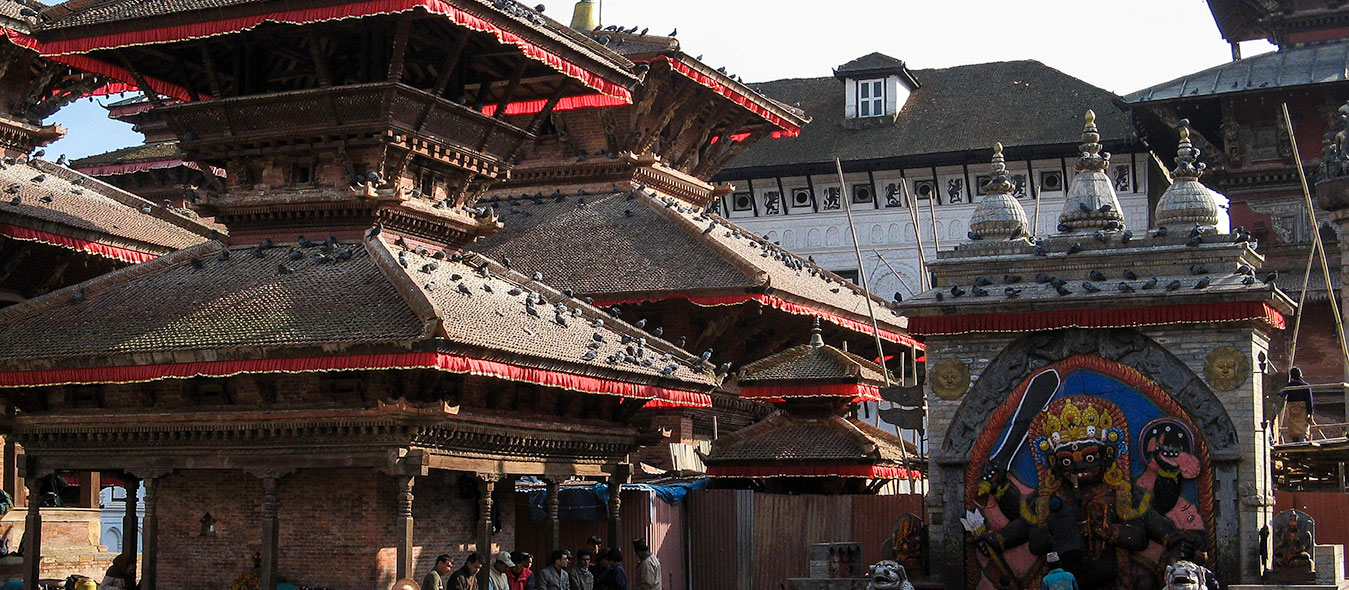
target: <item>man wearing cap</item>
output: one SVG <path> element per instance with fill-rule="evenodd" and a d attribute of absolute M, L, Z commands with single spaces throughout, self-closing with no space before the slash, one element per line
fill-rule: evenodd
<path fill-rule="evenodd" d="M 508 573 L 515 565 L 511 557 L 509 552 L 501 551 L 495 555 L 488 579 L 489 583 L 488 590 L 510 590 Z"/>
<path fill-rule="evenodd" d="M 452 560 L 450 556 L 446 554 L 442 554 L 437 557 L 433 568 L 424 578 L 421 584 L 420 590 L 445 590 L 447 586 L 446 582 L 452 567 Z"/>
<path fill-rule="evenodd" d="M 661 590 L 661 568 L 659 560 L 652 554 L 645 539 L 638 539 L 633 542 L 633 547 L 639 561 L 637 566 L 634 590 Z"/>
<path fill-rule="evenodd" d="M 1058 553 L 1054 552 L 1049 552 L 1046 556 L 1046 563 L 1050 570 L 1043 578 L 1041 584 L 1041 590 L 1079 590 L 1078 583 L 1074 575 L 1062 569 Z"/>

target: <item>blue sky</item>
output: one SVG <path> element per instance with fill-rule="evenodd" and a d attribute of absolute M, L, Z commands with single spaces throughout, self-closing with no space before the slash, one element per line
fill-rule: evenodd
<path fill-rule="evenodd" d="M 830 0 L 825 2 L 746 0 L 603 0 L 604 24 L 649 27 L 652 33 L 665 34 L 677 28 L 684 51 L 751 81 L 831 75 L 831 68 L 874 50 L 904 60 L 914 69 L 1032 58 L 1115 93 L 1126 93 L 1229 61 L 1230 49 L 1220 36 L 1204 0 L 1140 0 L 1087 2 L 1068 0 L 977 1 L 973 0 Z M 141 142 L 129 125 L 108 120 L 101 105 L 116 97 L 77 101 L 50 119 L 67 127 L 69 135 L 48 149 L 48 153 L 81 157 Z M 564 22 L 570 22 L 571 1 L 548 4 L 547 15 Z M 1272 50 L 1266 42 L 1243 43 L 1244 56 Z"/>

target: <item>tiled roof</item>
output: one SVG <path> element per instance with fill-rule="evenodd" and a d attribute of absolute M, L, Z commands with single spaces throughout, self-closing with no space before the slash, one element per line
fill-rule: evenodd
<path fill-rule="evenodd" d="M 912 93 L 893 124 L 844 129 L 845 101 L 844 83 L 832 77 L 782 80 L 753 84 L 754 89 L 785 104 L 796 104 L 813 118 L 798 137 L 759 142 L 734 161 L 725 169 L 830 162 L 837 156 L 846 161 L 990 149 L 998 141 L 1009 147 L 1062 144 L 1075 146 L 1080 142 L 1081 115 L 1093 108 L 1105 142 L 1123 141 L 1132 137 L 1130 120 L 1114 103 L 1116 95 L 1033 60 L 989 63 L 912 71 L 922 86 Z"/>
<path fill-rule="evenodd" d="M 161 161 L 182 159 L 184 155 L 176 141 L 168 141 L 143 144 L 125 147 L 72 161 L 70 167 L 77 170 L 90 167 L 112 164 Z"/>
<path fill-rule="evenodd" d="M 880 386 L 885 384 L 885 378 L 878 365 L 854 354 L 826 345 L 803 344 L 748 364 L 741 368 L 738 381 L 741 386 L 768 381 L 846 381 Z"/>
<path fill-rule="evenodd" d="M 579 196 L 504 199 L 483 201 L 496 206 L 505 228 L 471 247 L 497 259 L 510 258 L 514 267 L 530 272 L 542 272 L 548 281 L 600 299 L 610 295 L 739 293 L 760 288 L 794 302 L 859 319 L 869 318 L 865 299 L 856 286 L 718 216 L 705 214 L 648 189 Z M 882 329 L 903 330 L 903 320 L 891 314 L 882 300 L 874 300 Z"/>
<path fill-rule="evenodd" d="M 0 171 L 0 186 L 7 190 L 0 194 L 0 223 L 7 223 L 63 235 L 72 230 L 109 238 L 117 245 L 154 253 L 191 246 L 203 242 L 211 229 L 197 221 L 65 167 L 40 160 L 4 166 Z M 16 195 L 21 200 L 17 206 L 10 203 Z M 10 193 L 8 187 L 15 187 L 18 192 Z"/>
<path fill-rule="evenodd" d="M 339 245 L 329 256 L 350 251 L 347 261 L 320 261 L 321 245 L 300 248 L 286 243 L 255 256 L 250 247 L 230 247 L 228 259 L 219 259 L 224 246 L 214 241 L 0 310 L 0 371 L 44 367 L 146 364 L 145 358 L 174 363 L 180 354 L 224 360 L 281 356 L 285 350 L 334 354 L 346 350 L 373 352 L 405 351 L 418 342 L 447 344 L 458 354 L 521 365 L 638 383 L 673 383 L 684 389 L 710 389 L 716 382 L 711 372 L 694 372 L 696 358 L 663 341 L 474 254 L 463 260 L 443 259 L 399 249 L 374 238 L 361 244 Z M 626 348 L 623 335 L 645 339 L 644 362 L 609 361 Z M 543 297 L 532 316 L 524 302 L 528 296 Z M 604 338 L 591 360 L 586 358 L 596 333 Z M 562 324 L 558 321 L 556 304 L 567 305 Z"/>
<path fill-rule="evenodd" d="M 1127 102 L 1136 104 L 1185 98 L 1210 96 L 1318 84 L 1339 83 L 1349 80 L 1349 40 L 1296 46 L 1227 63 L 1128 94 L 1123 98 Z"/>
<path fill-rule="evenodd" d="M 905 68 L 905 63 L 901 60 L 877 52 L 873 52 L 864 56 L 854 59 L 836 68 L 837 73 L 844 73 L 860 71 L 867 71 L 892 68 L 897 69 Z"/>
<path fill-rule="evenodd" d="M 795 464 L 824 463 L 901 464 L 904 458 L 900 438 L 854 418 L 841 416 L 809 417 L 779 411 L 760 422 L 714 441 L 711 453 L 706 460 L 707 465 L 746 464 Z"/>

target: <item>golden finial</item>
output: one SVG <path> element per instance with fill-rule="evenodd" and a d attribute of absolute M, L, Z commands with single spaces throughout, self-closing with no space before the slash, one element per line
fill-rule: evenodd
<path fill-rule="evenodd" d="M 1096 115 L 1092 109 L 1088 109 L 1085 115 L 1085 124 L 1089 127 L 1093 127 L 1095 121 Z"/>
<path fill-rule="evenodd" d="M 1182 126 L 1180 130 L 1180 137 L 1181 141 L 1188 142 L 1190 135 L 1190 131 L 1188 126 Z M 1188 123 L 1188 120 L 1183 120 L 1183 123 Z"/>
<path fill-rule="evenodd" d="M 1190 123 L 1188 119 L 1182 119 L 1179 123 L 1179 138 L 1176 161 L 1177 165 L 1173 172 L 1174 177 L 1198 178 L 1203 172 L 1205 164 L 1196 162 L 1202 152 L 1193 146 L 1190 138 L 1191 132 L 1189 127 Z"/>
<path fill-rule="evenodd" d="M 985 192 L 989 194 L 1000 194 L 1009 193 L 1014 190 L 1014 186 L 1008 177 L 1006 170 L 1005 159 L 1003 152 L 1003 145 L 998 141 L 993 148 L 993 155 L 991 159 L 991 175 L 989 179 L 984 185 Z"/>
<path fill-rule="evenodd" d="M 1003 152 L 1003 146 L 1000 142 L 996 142 L 994 147 L 994 151 L 995 157 L 1002 156 Z"/>
<path fill-rule="evenodd" d="M 1104 170 L 1108 167 L 1110 154 L 1101 151 L 1103 146 L 1099 143 L 1100 137 L 1096 123 L 1096 115 L 1093 110 L 1088 109 L 1084 117 L 1085 122 L 1082 137 L 1082 143 L 1079 147 L 1082 156 L 1076 166 L 1077 171 L 1092 170 Z"/>
<path fill-rule="evenodd" d="M 813 320 L 812 332 L 809 344 L 814 348 L 819 348 L 824 346 L 824 342 L 822 338 L 820 323 L 819 318 L 815 317 Z"/>

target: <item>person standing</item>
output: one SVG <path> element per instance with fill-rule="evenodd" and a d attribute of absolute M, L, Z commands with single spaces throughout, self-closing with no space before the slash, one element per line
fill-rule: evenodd
<path fill-rule="evenodd" d="M 1051 569 L 1042 579 L 1041 586 L 1041 590 L 1079 590 L 1079 585 L 1074 575 L 1062 569 L 1059 555 L 1055 552 L 1049 552 L 1046 556 L 1046 565 Z"/>
<path fill-rule="evenodd" d="M 553 550 L 550 556 L 550 565 L 534 573 L 529 582 L 529 590 L 570 590 L 571 586 L 570 575 L 567 569 L 571 565 L 572 555 L 570 551 L 563 549 Z"/>
<path fill-rule="evenodd" d="M 482 566 L 482 557 L 477 553 L 472 553 L 468 555 L 463 566 L 454 572 L 451 576 L 448 585 L 448 590 L 477 590 L 478 586 L 477 575 Z"/>
<path fill-rule="evenodd" d="M 587 547 L 579 550 L 576 556 L 575 565 L 570 572 L 570 590 L 594 590 L 595 586 L 595 578 L 592 568 L 594 565 L 594 552 L 591 548 Z"/>
<path fill-rule="evenodd" d="M 446 590 L 448 578 L 451 571 L 452 563 L 451 557 L 446 554 L 442 554 L 437 557 L 433 568 L 424 578 L 421 584 L 420 590 Z"/>
<path fill-rule="evenodd" d="M 638 561 L 634 590 L 661 590 L 662 585 L 661 580 L 662 576 L 660 562 L 651 551 L 645 539 L 638 539 L 632 542 Z"/>
<path fill-rule="evenodd" d="M 603 568 L 602 572 L 595 577 L 595 590 L 628 590 L 628 581 L 626 571 L 622 566 L 623 554 L 618 548 L 611 548 L 600 561 Z"/>
<path fill-rule="evenodd" d="M 1286 400 L 1285 411 L 1287 416 L 1288 434 L 1291 442 L 1306 442 L 1310 434 L 1310 425 L 1313 421 L 1314 403 L 1310 384 L 1303 380 L 1303 376 L 1299 367 L 1291 367 L 1289 374 L 1289 384 L 1280 391 L 1280 395 Z"/>
<path fill-rule="evenodd" d="M 1202 550 L 1194 553 L 1194 562 L 1200 570 L 1201 579 L 1200 584 L 1201 590 L 1219 590 L 1220 586 L 1215 574 L 1206 565 L 1209 559 L 1208 553 Z"/>
<path fill-rule="evenodd" d="M 598 576 L 603 570 L 601 563 L 606 552 L 602 551 L 602 542 L 600 537 L 591 535 L 586 542 L 587 546 L 592 551 L 591 556 L 592 556 L 590 570 L 593 576 Z"/>
<path fill-rule="evenodd" d="M 491 571 L 489 573 L 489 588 L 486 590 L 511 590 L 509 573 L 515 565 L 510 553 L 502 551 L 496 554 L 494 558 Z"/>
<path fill-rule="evenodd" d="M 531 567 L 533 558 L 532 554 L 522 551 L 516 551 L 509 554 L 514 564 L 509 571 L 509 590 L 528 590 L 528 583 L 533 574 Z"/>

